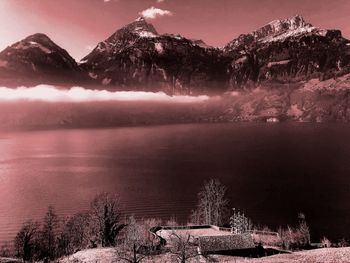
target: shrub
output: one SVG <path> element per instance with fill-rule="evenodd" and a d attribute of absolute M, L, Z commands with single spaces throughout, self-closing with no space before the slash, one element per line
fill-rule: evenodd
<path fill-rule="evenodd" d="M 3 244 L 0 249 L 0 257 L 10 257 L 12 253 L 11 254 L 11 250 L 9 245 L 7 242 Z"/>
<path fill-rule="evenodd" d="M 348 247 L 349 246 L 349 242 L 344 238 L 343 238 L 339 240 L 337 244 L 338 247 Z"/>
<path fill-rule="evenodd" d="M 174 232 L 170 235 L 170 252 L 173 258 L 172 262 L 176 262 L 183 263 L 187 262 L 191 259 L 196 257 L 200 254 L 198 254 L 197 246 L 193 243 L 194 239 L 194 237 L 189 234 L 177 234 L 176 231 L 172 231 Z"/>
<path fill-rule="evenodd" d="M 327 248 L 331 247 L 332 245 L 332 244 L 328 238 L 324 237 L 323 237 L 320 242 L 322 246 L 322 247 Z"/>
<path fill-rule="evenodd" d="M 176 216 L 173 216 L 169 218 L 165 223 L 166 227 L 167 226 L 173 227 L 178 226 L 178 223 L 176 218 L 174 217 Z"/>
<path fill-rule="evenodd" d="M 132 215 L 128 220 L 126 227 L 123 230 L 123 238 L 120 244 L 119 243 L 116 250 L 117 256 L 118 261 L 122 260 L 131 263 L 138 263 L 144 260 L 148 256 L 152 253 L 153 247 L 154 246 L 152 237 L 147 224 L 142 223 L 144 222 L 138 222 Z"/>

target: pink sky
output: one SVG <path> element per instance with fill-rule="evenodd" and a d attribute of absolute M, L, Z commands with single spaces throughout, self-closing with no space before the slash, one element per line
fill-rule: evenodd
<path fill-rule="evenodd" d="M 88 53 L 90 49 L 124 25 L 134 20 L 140 12 L 153 6 L 171 12 L 171 16 L 167 15 L 148 20 L 155 26 L 159 33 L 178 33 L 189 38 L 203 39 L 207 43 L 214 46 L 222 46 L 240 34 L 250 32 L 272 20 L 286 18 L 296 14 L 301 14 L 309 22 L 318 27 L 329 29 L 340 29 L 345 37 L 350 38 L 350 0 L 331 1 L 327 0 L 159 0 L 45 0 L 0 0 L 0 50 L 7 46 L 31 34 L 39 32 L 46 34 L 78 60 Z"/>

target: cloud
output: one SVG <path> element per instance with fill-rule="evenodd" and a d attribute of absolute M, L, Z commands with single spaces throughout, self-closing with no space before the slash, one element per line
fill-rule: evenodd
<path fill-rule="evenodd" d="M 21 101 L 34 101 L 57 102 L 87 102 L 110 101 L 137 101 L 162 102 L 185 103 L 197 103 L 206 101 L 210 98 L 204 95 L 200 96 L 170 96 L 162 92 L 148 92 L 126 91 L 119 91 L 95 90 L 87 89 L 80 87 L 73 87 L 69 89 L 59 89 L 53 86 L 47 85 L 38 85 L 40 86 L 25 88 L 27 87 L 21 87 L 14 89 L 4 87 L 0 87 L 0 102 Z"/>
<path fill-rule="evenodd" d="M 157 3 L 161 3 L 165 2 L 165 0 L 157 0 Z"/>
<path fill-rule="evenodd" d="M 140 12 L 140 16 L 141 15 L 146 18 L 153 19 L 154 19 L 159 16 L 171 16 L 172 14 L 172 12 L 168 10 L 164 10 L 159 8 L 156 8 L 152 6 L 152 7 L 149 8 Z"/>

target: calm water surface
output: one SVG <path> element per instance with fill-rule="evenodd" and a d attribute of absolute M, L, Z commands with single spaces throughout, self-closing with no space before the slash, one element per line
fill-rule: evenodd
<path fill-rule="evenodd" d="M 311 227 L 314 240 L 324 235 L 331 238 L 350 237 L 350 159 L 350 126 L 342 124 L 311 124 L 289 123 L 272 125 L 247 123 L 243 124 L 208 124 L 86 130 L 70 130 L 0 133 L 0 242 L 10 241 L 23 222 L 29 219 L 41 219 L 46 211 L 48 205 L 54 205 L 59 215 L 64 216 L 86 209 L 94 195 L 103 191 L 115 192 L 119 194 L 125 212 L 140 217 L 161 217 L 165 219 L 175 215 L 180 221 L 185 221 L 196 202 L 196 194 L 204 180 L 215 177 L 220 179 L 228 188 L 231 206 L 241 208 L 257 223 L 275 226 L 296 223 L 297 213 L 301 211 L 305 213 Z"/>

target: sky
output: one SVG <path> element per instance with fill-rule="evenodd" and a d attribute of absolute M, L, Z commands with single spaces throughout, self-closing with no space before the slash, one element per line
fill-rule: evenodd
<path fill-rule="evenodd" d="M 147 17 L 148 22 L 152 23 L 159 33 L 167 33 L 180 34 L 189 38 L 202 39 L 208 44 L 215 46 L 222 46 L 243 33 L 248 33 L 274 20 L 286 18 L 298 14 L 302 15 L 306 21 L 318 27 L 328 29 L 340 29 L 345 37 L 350 38 L 350 0 L 331 1 L 327 0 L 0 0 L 0 50 L 11 44 L 24 38 L 29 35 L 40 32 L 46 34 L 56 43 L 68 51 L 78 61 L 90 52 L 98 42 L 102 41 L 112 34 L 118 29 L 134 20 L 142 14 Z"/>

